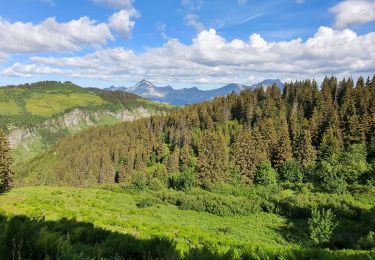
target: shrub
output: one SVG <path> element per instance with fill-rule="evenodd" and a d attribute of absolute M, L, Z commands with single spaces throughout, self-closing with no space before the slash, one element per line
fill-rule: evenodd
<path fill-rule="evenodd" d="M 342 154 L 340 158 L 341 167 L 340 170 L 346 181 L 352 183 L 358 180 L 362 175 L 366 173 L 370 170 L 370 166 L 367 162 L 367 155 L 366 146 L 363 144 L 353 144 L 344 152 Z"/>
<path fill-rule="evenodd" d="M 169 186 L 174 189 L 179 190 L 186 191 L 191 190 L 194 186 L 195 188 L 196 181 L 194 173 L 194 170 L 190 168 L 188 168 L 181 173 L 177 173 L 171 176 L 169 182 Z"/>
<path fill-rule="evenodd" d="M 352 144 L 346 151 L 339 155 L 335 154 L 328 158 L 320 162 L 316 170 L 316 174 L 320 179 L 322 188 L 327 191 L 333 193 L 344 193 L 346 190 L 346 184 L 350 184 L 355 183 L 363 176 L 367 174 L 371 169 L 370 165 L 366 161 L 367 154 L 365 145 L 361 144 Z"/>
<path fill-rule="evenodd" d="M 375 158 L 374 158 L 373 159 L 372 158 L 370 163 L 371 167 L 371 170 L 363 177 L 365 177 L 364 180 L 365 180 L 364 183 L 366 183 L 366 184 L 371 186 L 375 186 Z"/>
<path fill-rule="evenodd" d="M 335 218 L 333 214 L 330 209 L 326 210 L 324 209 L 320 210 L 316 208 L 312 208 L 311 217 L 308 221 L 309 228 L 310 234 L 310 239 L 313 244 L 319 246 L 328 245 L 331 239 L 333 231 L 337 225 L 334 219 Z"/>
<path fill-rule="evenodd" d="M 167 191 L 158 193 L 154 194 L 158 196 L 161 201 L 178 206 L 181 210 L 192 210 L 200 212 L 206 212 L 217 215 L 222 216 L 249 215 L 262 210 L 262 204 L 263 200 L 260 196 L 246 197 L 240 197 L 224 196 L 207 192 L 200 192 L 197 194 L 188 194 L 181 192 L 174 192 Z"/>
<path fill-rule="evenodd" d="M 316 174 L 320 179 L 320 185 L 322 189 L 328 192 L 333 193 L 337 193 L 342 194 L 346 192 L 347 183 L 341 171 L 342 166 L 339 161 L 339 157 L 336 155 L 334 155 L 329 158 L 320 162 L 316 170 Z"/>
<path fill-rule="evenodd" d="M 159 179 L 163 186 L 167 186 L 168 184 L 169 175 L 165 166 L 166 165 L 164 165 L 160 163 L 157 163 L 147 168 L 146 171 L 148 177 L 149 175 L 149 178 L 155 178 Z"/>
<path fill-rule="evenodd" d="M 331 193 L 344 194 L 347 190 L 347 182 L 343 179 L 345 178 L 340 177 L 327 175 L 328 176 L 323 177 L 323 186 L 324 190 Z"/>
<path fill-rule="evenodd" d="M 166 188 L 165 187 L 163 183 L 157 178 L 153 177 L 155 178 L 152 178 L 148 184 L 148 186 L 151 190 L 156 191 L 162 190 Z"/>
<path fill-rule="evenodd" d="M 303 172 L 300 165 L 298 161 L 294 160 L 289 160 L 291 161 L 286 161 L 279 170 L 280 179 L 283 181 L 285 181 L 293 183 L 297 183 L 302 182 L 303 178 Z"/>
<path fill-rule="evenodd" d="M 364 250 L 369 250 L 373 248 L 375 248 L 375 232 L 371 231 L 368 234 L 360 239 L 359 238 L 358 245 L 359 247 Z"/>
<path fill-rule="evenodd" d="M 137 207 L 142 208 L 149 207 L 155 205 L 158 201 L 158 199 L 157 198 L 149 197 L 145 197 L 143 198 L 137 203 L 136 204 Z"/>
<path fill-rule="evenodd" d="M 131 182 L 133 188 L 138 190 L 142 190 L 146 188 L 147 181 L 146 178 L 145 174 L 140 172 L 136 172 L 132 177 Z"/>
<path fill-rule="evenodd" d="M 272 167 L 271 162 L 267 161 L 265 163 L 264 161 L 261 165 L 257 167 L 257 169 L 254 182 L 258 185 L 267 186 L 275 185 L 277 184 L 276 177 L 277 179 L 277 174 L 275 170 Z"/>

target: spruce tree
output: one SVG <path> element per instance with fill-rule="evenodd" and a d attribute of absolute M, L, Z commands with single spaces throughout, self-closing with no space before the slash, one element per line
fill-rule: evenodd
<path fill-rule="evenodd" d="M 234 163 L 238 166 L 243 180 L 247 183 L 251 183 L 253 182 L 257 166 L 267 159 L 266 152 L 262 147 L 262 141 L 257 139 L 261 137 L 259 133 L 252 133 L 251 129 L 246 127 L 241 130 L 231 148 L 231 158 Z"/>
<path fill-rule="evenodd" d="M 11 188 L 12 184 L 12 180 L 13 174 L 12 170 L 10 168 L 11 163 L 10 150 L 7 140 L 5 136 L 1 130 L 0 131 L 0 193 L 6 192 L 7 191 Z"/>
<path fill-rule="evenodd" d="M 312 139 L 310 131 L 308 127 L 308 120 L 307 122 L 306 118 L 304 123 L 303 128 L 296 138 L 296 142 L 295 143 L 293 153 L 294 151 L 294 157 L 304 166 L 306 166 L 312 163 L 316 160 L 316 157 L 317 153 L 315 148 L 312 144 Z"/>
<path fill-rule="evenodd" d="M 203 187 L 208 187 L 210 183 L 225 182 L 227 178 L 228 174 L 229 157 L 228 148 L 226 144 L 223 136 L 221 133 L 217 133 L 213 131 L 205 131 L 202 135 L 199 147 L 199 152 L 197 160 L 198 166 L 198 183 Z"/>
<path fill-rule="evenodd" d="M 292 148 L 290 139 L 288 126 L 285 114 L 284 112 L 280 112 L 279 117 L 279 125 L 278 134 L 279 134 L 277 143 L 272 151 L 271 156 L 272 165 L 277 168 L 281 166 L 284 162 L 292 159 Z"/>

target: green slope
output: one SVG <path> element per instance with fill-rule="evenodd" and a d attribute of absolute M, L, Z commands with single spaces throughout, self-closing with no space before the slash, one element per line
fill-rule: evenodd
<path fill-rule="evenodd" d="M 92 110 L 109 109 L 113 111 L 125 108 L 132 109 L 140 105 L 158 110 L 167 110 L 168 106 L 148 101 L 136 95 L 125 93 L 108 93 L 98 89 L 86 88 L 82 88 L 72 83 L 68 82 L 63 83 L 51 81 L 40 82 L 15 86 L 6 86 L 0 88 L 0 125 L 4 130 L 8 131 L 13 127 L 26 127 L 35 126 L 44 121 L 61 115 L 76 108 L 81 108 L 87 110 Z"/>
<path fill-rule="evenodd" d="M 39 254 L 65 258 L 75 256 L 93 259 L 102 258 L 113 259 L 115 255 L 132 254 L 138 250 L 145 251 L 150 250 L 151 254 L 160 254 L 165 257 L 171 250 L 182 258 L 183 254 L 186 258 L 219 259 L 226 254 L 225 259 L 240 259 L 241 255 L 250 259 L 313 259 L 365 259 L 371 256 L 371 252 L 347 250 L 336 251 L 302 248 L 299 244 L 288 240 L 288 222 L 285 218 L 269 213 L 258 213 L 248 216 L 221 217 L 206 213 L 187 210 L 181 210 L 174 206 L 163 204 L 156 204 L 146 207 L 140 207 L 136 205 L 146 194 L 139 193 L 128 194 L 95 189 L 59 188 L 49 188 L 35 187 L 31 188 L 14 189 L 9 193 L 0 197 L 1 201 L 0 208 L 0 230 L 5 229 L 3 238 L 5 243 L 13 243 L 13 249 L 22 246 L 22 241 L 29 241 L 21 251 L 23 255 Z M 160 246 L 157 241 L 148 248 L 141 247 L 141 241 L 147 241 L 154 237 L 166 237 L 172 243 L 165 243 L 161 251 L 154 250 Z M 121 248 L 114 237 L 122 236 Z M 100 228 L 116 233 L 97 232 Z M 16 219 L 16 215 L 23 215 L 27 217 Z M 1 218 L 1 215 L 8 216 L 8 220 Z M 207 250 L 198 250 L 205 245 Z M 93 227 L 83 223 L 93 223 Z M 4 225 L 7 221 L 11 224 Z"/>
<path fill-rule="evenodd" d="M 76 133 L 82 130 L 98 125 L 103 125 L 114 124 L 123 121 L 131 120 L 155 114 L 164 113 L 172 108 L 169 106 L 146 100 L 134 94 L 117 92 L 106 92 L 98 89 L 88 88 L 82 88 L 72 83 L 68 82 L 63 83 L 51 81 L 46 81 L 29 84 L 14 86 L 0 87 L 0 128 L 8 134 L 13 149 L 16 162 L 29 160 L 47 149 L 59 140 L 65 137 Z"/>

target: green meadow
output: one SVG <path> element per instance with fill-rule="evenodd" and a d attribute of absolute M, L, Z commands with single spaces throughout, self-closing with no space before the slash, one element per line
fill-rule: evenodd
<path fill-rule="evenodd" d="M 133 190 L 112 190 L 89 188 L 33 187 L 14 189 L 0 197 L 0 227 L 4 232 L 0 239 L 9 240 L 8 236 L 12 236 L 15 247 L 21 253 L 29 247 L 28 256 L 48 255 L 55 259 L 63 259 L 84 252 L 81 248 L 69 241 L 78 230 L 70 229 L 72 225 L 76 228 L 89 229 L 88 233 L 105 232 L 102 238 L 95 238 L 93 242 L 80 238 L 79 243 L 85 243 L 87 259 L 99 259 L 98 254 L 103 257 L 114 258 L 107 250 L 111 246 L 102 240 L 114 236 L 130 237 L 136 241 L 160 241 L 155 243 L 159 246 L 169 247 L 163 253 L 173 252 L 167 259 L 183 258 L 220 259 L 238 259 L 247 255 L 251 259 L 283 259 L 283 257 L 294 259 L 316 257 L 324 259 L 367 259 L 375 254 L 369 251 L 349 250 L 310 249 L 300 241 L 291 238 L 292 227 L 289 219 L 272 213 L 256 212 L 254 214 L 230 216 L 221 216 L 195 210 L 184 210 L 175 205 L 164 202 L 143 203 L 144 200 L 150 200 L 151 191 L 145 192 Z M 22 226 L 17 229 L 16 234 L 10 232 L 13 222 L 17 223 Z M 61 244 L 46 243 L 57 235 Z M 22 245 L 31 235 L 32 239 L 28 245 Z M 64 246 L 70 249 L 65 252 L 60 250 Z M 138 253 L 131 251 L 127 256 Z M 158 252 L 151 252 L 154 257 Z M 28 229 L 30 233 L 22 233 Z M 174 191 L 164 191 L 168 193 Z"/>

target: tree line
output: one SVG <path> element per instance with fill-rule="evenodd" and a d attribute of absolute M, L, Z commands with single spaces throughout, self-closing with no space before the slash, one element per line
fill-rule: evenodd
<path fill-rule="evenodd" d="M 276 85 L 267 88 L 247 89 L 238 94 L 232 93 L 225 97 L 218 97 L 210 101 L 184 107 L 175 110 L 166 115 L 149 118 L 117 125 L 94 128 L 64 140 L 51 151 L 31 162 L 17 167 L 17 172 L 24 183 L 39 184 L 68 184 L 77 186 L 117 182 L 150 183 L 166 186 L 197 186 L 208 188 L 212 184 L 219 183 L 272 185 L 280 181 L 293 182 L 312 182 L 322 189 L 331 192 L 345 192 L 346 186 L 355 183 L 374 184 L 375 134 L 375 75 L 370 79 L 359 78 L 355 83 L 350 77 L 340 81 L 335 77 L 326 77 L 319 88 L 315 80 L 305 80 L 286 83 L 282 92 Z"/>

